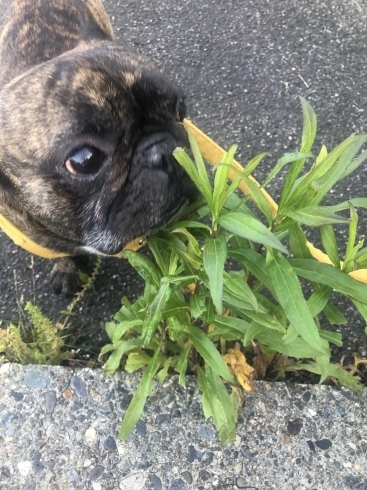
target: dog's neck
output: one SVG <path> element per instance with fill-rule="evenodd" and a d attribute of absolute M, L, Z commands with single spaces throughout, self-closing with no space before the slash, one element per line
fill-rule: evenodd
<path fill-rule="evenodd" d="M 2 30 L 0 38 L 0 62 L 2 69 L 0 75 L 0 88 L 28 69 L 55 57 L 82 44 L 105 40 L 110 41 L 114 38 L 111 25 L 99 0 L 0 0 L 0 26 Z"/>

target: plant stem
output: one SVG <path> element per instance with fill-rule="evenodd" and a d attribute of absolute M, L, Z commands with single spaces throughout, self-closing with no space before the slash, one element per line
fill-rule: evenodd
<path fill-rule="evenodd" d="M 166 342 L 167 324 L 167 320 L 165 319 L 164 318 L 161 322 L 161 353 L 164 358 L 166 354 Z"/>

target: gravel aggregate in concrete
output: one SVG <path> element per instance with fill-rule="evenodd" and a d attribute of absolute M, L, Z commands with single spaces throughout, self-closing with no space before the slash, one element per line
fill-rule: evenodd
<path fill-rule="evenodd" d="M 202 490 L 247 488 L 260 490 L 283 489 L 305 490 L 367 489 L 367 391 L 355 392 L 323 386 L 257 382 L 255 391 L 247 396 L 240 410 L 236 439 L 233 445 L 222 446 L 211 421 L 204 418 L 200 405 L 200 395 L 194 378 L 188 377 L 186 390 L 179 386 L 174 375 L 160 386 L 157 382 L 140 421 L 125 443 L 118 439 L 119 425 L 141 376 L 118 373 L 107 379 L 100 370 L 81 369 L 77 371 L 60 367 L 35 367 L 6 364 L 0 367 L 1 384 L 0 391 L 0 490 L 21 489 L 50 490 L 56 489 L 99 490 L 189 489 Z M 38 373 L 37 379 L 47 378 L 50 385 L 27 385 L 25 381 L 31 371 Z M 81 398 L 71 385 L 76 376 L 85 388 L 87 394 Z M 52 400 L 51 407 L 45 401 L 48 397 Z M 63 396 L 68 388 L 71 395 Z"/>

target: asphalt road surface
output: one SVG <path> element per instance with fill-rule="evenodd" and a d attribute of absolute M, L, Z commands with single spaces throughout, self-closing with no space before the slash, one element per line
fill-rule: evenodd
<path fill-rule="evenodd" d="M 255 175 L 261 180 L 281 154 L 299 149 L 302 118 L 298 95 L 306 97 L 318 114 L 318 146 L 323 142 L 330 149 L 351 134 L 367 131 L 367 92 L 366 71 L 367 47 L 367 0 L 210 0 L 191 0 L 127 1 L 105 0 L 106 9 L 110 15 L 118 40 L 131 45 L 155 61 L 162 71 L 183 87 L 186 92 L 189 118 L 225 148 L 234 143 L 239 143 L 238 159 L 244 163 L 251 155 L 267 150 L 273 154 Z M 30 255 L 14 246 L 4 235 L 0 234 L 0 319 L 4 322 L 22 320 L 21 306 L 32 297 L 46 314 L 57 320 L 68 302 L 52 293 L 47 282 L 52 263 L 35 257 L 33 263 Z M 93 344 L 104 323 L 118 309 L 122 295 L 132 298 L 142 286 L 136 275 L 123 260 L 111 259 L 105 261 L 94 290 L 86 295 L 76 312 L 75 319 L 84 335 Z M 356 340 L 363 348 L 367 346 L 363 320 L 343 301 L 340 306 L 349 318 L 349 324 L 341 328 L 345 341 L 344 351 L 335 351 L 335 359 L 354 348 Z M 348 198 L 366 196 L 364 181 L 367 176 L 366 165 L 356 176 L 352 175 L 328 197 L 328 202 L 338 202 Z M 360 237 L 365 233 L 367 215 L 361 214 Z M 341 245 L 345 240 L 345 227 L 341 226 L 338 235 Z M 270 191 L 275 198 L 280 194 L 274 183 Z M 316 232 L 310 235 L 317 244 L 318 237 Z"/>

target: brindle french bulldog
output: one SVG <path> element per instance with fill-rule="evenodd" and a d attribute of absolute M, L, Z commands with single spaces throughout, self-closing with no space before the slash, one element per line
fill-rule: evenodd
<path fill-rule="evenodd" d="M 129 48 L 116 43 L 109 19 L 100 0 L 0 0 L 1 29 L 0 48 L 0 212 L 35 242 L 49 249 L 75 256 L 90 254 L 114 255 L 134 238 L 154 232 L 172 219 L 181 207 L 194 197 L 193 184 L 171 155 L 175 146 L 187 146 L 187 138 L 182 122 L 186 112 L 182 92 L 157 71 L 151 62 Z M 51 280 L 56 291 L 71 293 L 76 287 L 76 267 L 71 258 L 63 258 L 54 266 Z"/>

